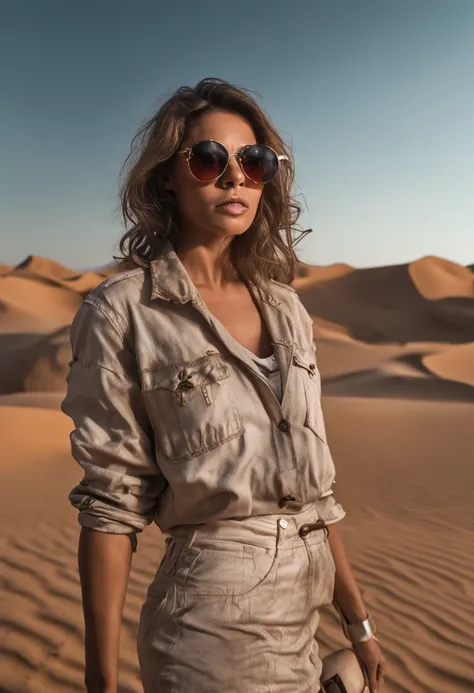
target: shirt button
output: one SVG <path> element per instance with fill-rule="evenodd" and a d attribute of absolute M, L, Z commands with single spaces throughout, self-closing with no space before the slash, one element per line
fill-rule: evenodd
<path fill-rule="evenodd" d="M 289 432 L 291 427 L 291 426 L 290 422 L 285 419 L 283 419 L 279 422 L 278 426 L 281 431 L 285 432 Z"/>
<path fill-rule="evenodd" d="M 296 500 L 294 496 L 289 495 L 280 499 L 279 506 L 282 507 L 283 507 L 288 503 Z"/>
<path fill-rule="evenodd" d="M 280 519 L 279 522 L 280 527 L 284 529 L 286 529 L 288 526 L 288 521 L 284 519 Z"/>

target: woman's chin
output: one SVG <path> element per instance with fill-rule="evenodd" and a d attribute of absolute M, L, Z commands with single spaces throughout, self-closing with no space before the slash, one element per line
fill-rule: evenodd
<path fill-rule="evenodd" d="M 253 222 L 255 218 L 255 214 L 248 212 L 244 215 L 232 217 L 223 217 L 222 221 L 224 227 L 229 229 L 233 233 L 243 233 L 249 229 Z"/>
<path fill-rule="evenodd" d="M 231 239 L 231 238 L 242 235 L 251 227 L 247 220 L 245 223 L 242 219 L 231 219 L 229 220 L 225 219 L 226 223 L 214 225 L 213 233 L 217 236 L 223 238 L 227 237 Z"/>

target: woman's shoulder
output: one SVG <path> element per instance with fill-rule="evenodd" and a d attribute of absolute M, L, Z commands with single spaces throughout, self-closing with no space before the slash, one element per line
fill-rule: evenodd
<path fill-rule="evenodd" d="M 90 303 L 100 303 L 103 301 L 114 302 L 128 299 L 136 294 L 136 292 L 141 290 L 146 280 L 146 268 L 139 267 L 131 269 L 125 269 L 119 268 L 117 272 L 111 276 L 106 278 L 87 294 L 85 300 Z"/>
<path fill-rule="evenodd" d="M 270 279 L 270 285 L 275 288 L 273 289 L 276 291 L 286 291 L 294 294 L 298 293 L 296 291 L 291 285 L 280 282 L 274 279 Z"/>
<path fill-rule="evenodd" d="M 289 285 L 278 281 L 274 279 L 270 279 L 265 283 L 259 285 L 260 294 L 263 299 L 270 303 L 282 303 L 285 305 L 291 306 L 297 296 L 296 291 Z"/>
<path fill-rule="evenodd" d="M 144 286 L 150 281 L 148 268 L 142 267 L 138 267 L 131 269 L 119 269 L 116 273 L 106 279 L 96 286 L 84 299 L 85 302 L 95 305 L 98 309 L 106 305 L 120 312 L 127 306 L 135 304 L 143 293 Z"/>
<path fill-rule="evenodd" d="M 289 311 L 294 324 L 296 332 L 300 331 L 312 341 L 313 329 L 313 320 L 295 288 L 290 285 L 279 282 L 275 280 L 271 280 L 272 290 L 272 296 L 285 305 Z"/>
<path fill-rule="evenodd" d="M 312 329 L 313 322 L 298 293 L 295 288 L 290 285 L 271 279 L 267 285 L 266 290 L 267 295 L 266 300 L 271 303 L 278 304 L 290 317 L 294 325 L 294 329 L 296 333 L 302 332 L 306 335 L 312 335 Z"/>
<path fill-rule="evenodd" d="M 125 335 L 128 331 L 128 326 L 130 322 L 130 313 L 139 306 L 144 294 L 144 287 L 149 281 L 149 273 L 146 268 L 139 268 L 120 270 L 97 285 L 84 297 L 73 323 L 81 322 L 87 313 L 88 322 L 96 320 L 100 322 L 100 315 L 104 316 Z"/>

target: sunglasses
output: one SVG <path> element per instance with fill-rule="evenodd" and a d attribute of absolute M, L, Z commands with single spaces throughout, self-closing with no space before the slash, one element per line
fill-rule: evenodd
<path fill-rule="evenodd" d="M 178 154 L 185 154 L 189 169 L 193 177 L 200 182 L 209 183 L 218 179 L 225 171 L 229 163 L 231 156 L 236 156 L 243 172 L 248 179 L 255 183 L 264 184 L 272 180 L 278 171 L 280 161 L 288 160 L 288 156 L 278 155 L 270 146 L 255 144 L 246 146 L 238 152 L 230 153 L 224 145 L 214 140 L 209 139 L 196 142 L 190 147 L 178 152 Z"/>

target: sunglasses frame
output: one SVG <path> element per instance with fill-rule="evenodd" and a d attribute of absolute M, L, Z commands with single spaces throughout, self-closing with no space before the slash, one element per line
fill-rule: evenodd
<path fill-rule="evenodd" d="M 224 174 L 228 167 L 231 157 L 233 156 L 237 157 L 239 166 L 246 178 L 254 183 L 264 185 L 274 179 L 278 172 L 280 161 L 288 161 L 288 157 L 285 155 L 278 155 L 276 151 L 271 147 L 267 145 L 260 145 L 256 144 L 250 145 L 246 145 L 238 152 L 229 152 L 224 144 L 216 140 L 208 138 L 208 139 L 196 141 L 189 147 L 177 152 L 179 154 L 186 154 L 186 161 L 190 172 L 194 179 L 201 183 L 205 183 L 206 184 L 215 182 Z M 227 162 L 221 174 L 214 178 L 208 181 L 203 181 L 197 178 L 193 173 L 191 169 L 190 163 L 193 148 L 202 142 L 210 142 L 215 143 L 223 147 L 227 154 Z M 244 170 L 241 160 L 242 155 L 245 150 L 254 146 L 263 146 L 273 152 L 277 160 L 278 165 L 274 176 L 270 180 L 263 183 L 252 179 Z"/>

